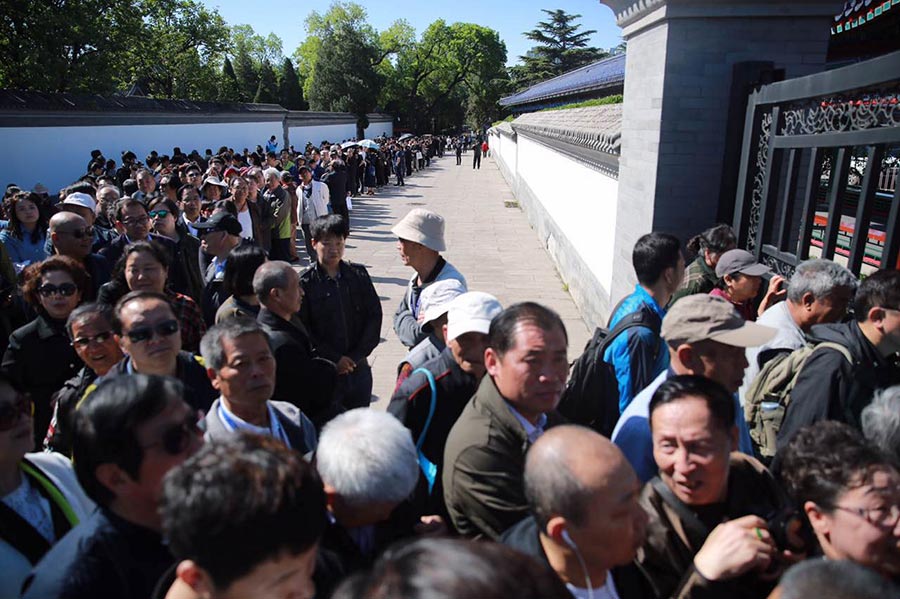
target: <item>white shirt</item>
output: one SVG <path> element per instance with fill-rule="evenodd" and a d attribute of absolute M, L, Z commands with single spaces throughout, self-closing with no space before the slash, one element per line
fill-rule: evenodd
<path fill-rule="evenodd" d="M 242 227 L 241 237 L 243 238 L 252 240 L 254 238 L 253 233 L 252 219 L 250 213 L 249 207 L 245 205 L 245 209 L 237 214 L 238 220 Z"/>
<path fill-rule="evenodd" d="M 588 589 L 575 586 L 566 582 L 566 587 L 575 599 L 621 599 L 617 592 L 615 586 L 611 573 L 608 570 L 605 585 L 599 588 Z"/>
<path fill-rule="evenodd" d="M 777 334 L 768 342 L 760 346 L 745 349 L 746 357 L 749 364 L 745 371 L 743 383 L 738 392 L 742 407 L 744 403 L 744 397 L 751 384 L 760 371 L 758 360 L 760 353 L 771 350 L 780 349 L 792 351 L 801 347 L 806 343 L 804 334 L 792 317 L 789 310 L 787 301 L 782 301 L 768 309 L 757 319 L 757 324 L 768 326 L 778 330 Z"/>

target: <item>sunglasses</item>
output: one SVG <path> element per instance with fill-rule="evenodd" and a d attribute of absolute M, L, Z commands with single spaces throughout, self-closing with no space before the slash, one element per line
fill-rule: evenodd
<path fill-rule="evenodd" d="M 73 339 L 72 345 L 81 348 L 88 347 L 91 343 L 102 344 L 112 338 L 113 334 L 111 331 L 105 331 L 92 336 L 80 337 Z"/>
<path fill-rule="evenodd" d="M 70 235 L 76 239 L 82 239 L 86 237 L 93 237 L 94 231 L 93 227 L 87 227 L 83 229 L 78 229 L 71 231 L 59 231 L 62 235 L 62 233 Z"/>
<path fill-rule="evenodd" d="M 155 336 L 166 337 L 173 335 L 179 331 L 179 323 L 175 320 L 167 320 L 153 326 L 139 327 L 133 329 L 125 334 L 132 343 L 138 343 L 150 340 Z"/>
<path fill-rule="evenodd" d="M 72 283 L 64 283 L 58 286 L 51 284 L 45 284 L 39 287 L 37 290 L 40 295 L 44 297 L 48 297 L 53 295 L 58 294 L 64 297 L 69 297 L 75 294 L 78 289 L 76 285 Z"/>
<path fill-rule="evenodd" d="M 34 413 L 34 405 L 30 397 L 26 395 L 18 394 L 16 398 L 13 402 L 4 404 L 0 407 L 0 432 L 8 431 L 15 427 L 21 417 L 32 417 Z"/>
<path fill-rule="evenodd" d="M 160 437 L 160 440 L 141 447 L 145 450 L 153 447 L 160 446 L 166 454 L 173 456 L 177 456 L 183 454 L 190 445 L 191 441 L 202 432 L 198 425 L 198 415 L 190 412 L 183 422 L 172 425 L 164 430 Z"/>
<path fill-rule="evenodd" d="M 151 219 L 160 218 L 164 218 L 168 216 L 170 212 L 165 209 L 149 211 L 149 216 Z"/>

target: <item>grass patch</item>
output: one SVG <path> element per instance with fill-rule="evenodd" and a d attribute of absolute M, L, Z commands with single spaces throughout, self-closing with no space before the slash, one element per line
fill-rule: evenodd
<path fill-rule="evenodd" d="M 543 109 L 538 112 L 561 110 L 615 104 L 623 103 L 623 94 L 617 94 L 597 99 L 592 99 Z"/>

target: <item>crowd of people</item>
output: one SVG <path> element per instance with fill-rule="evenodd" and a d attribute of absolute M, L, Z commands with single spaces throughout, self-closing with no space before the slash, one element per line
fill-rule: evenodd
<path fill-rule="evenodd" d="M 152 155 L 141 165 L 127 152 L 120 168 L 95 151 L 84 177 L 52 198 L 46 189 L 7 189 L 0 255 L 5 335 L 0 385 L 0 597 L 236 598 L 241 597 L 430 598 L 860 598 L 897 596 L 900 574 L 900 270 L 882 269 L 860 280 L 833 260 L 809 259 L 782 278 L 741 248 L 726 224 L 704 231 L 686 245 L 668 233 L 648 232 L 632 248 L 636 289 L 618 303 L 580 357 L 569 347 L 565 323 L 551 307 L 528 301 L 505 306 L 488 290 L 471 290 L 464 274 L 446 259 L 445 218 L 426 208 L 414 208 L 390 229 L 410 277 L 393 317 L 394 342 L 406 347 L 386 411 L 371 408 L 373 378 L 368 359 L 381 340 L 382 304 L 366 267 L 346 257 L 353 197 L 406 178 L 450 150 L 484 153 L 481 139 L 431 137 L 378 140 L 377 148 L 330 144 L 278 151 L 274 137 L 256 151 Z M 304 240 L 307 268 L 296 267 L 298 233 Z"/>

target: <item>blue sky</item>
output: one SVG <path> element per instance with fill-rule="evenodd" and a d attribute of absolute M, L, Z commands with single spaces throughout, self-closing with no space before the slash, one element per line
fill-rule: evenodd
<path fill-rule="evenodd" d="M 518 56 L 524 53 L 534 44 L 521 33 L 533 29 L 546 15 L 540 10 L 562 8 L 568 13 L 581 14 L 582 29 L 597 29 L 590 42 L 596 47 L 607 48 L 620 44 L 620 30 L 610 9 L 596 0 L 569 0 L 553 3 L 546 0 L 448 0 L 440 1 L 356 0 L 368 10 L 369 22 L 379 31 L 386 28 L 396 19 L 404 18 L 414 27 L 418 36 L 434 20 L 441 18 L 448 22 L 470 22 L 490 27 L 498 31 L 502 40 L 506 43 L 509 65 L 518 63 Z M 321 12 L 326 11 L 330 2 L 321 2 L 313 5 L 290 0 L 268 0 L 264 2 L 249 2 L 245 0 L 200 0 L 206 6 L 217 9 L 229 25 L 250 24 L 261 35 L 275 33 L 284 41 L 284 54 L 291 55 L 305 37 L 304 20 L 314 6 Z"/>

